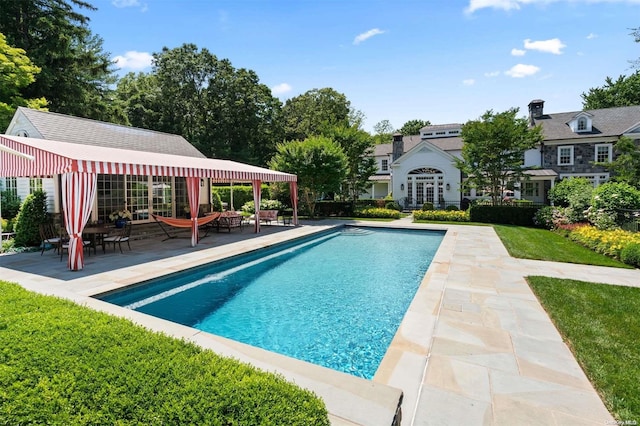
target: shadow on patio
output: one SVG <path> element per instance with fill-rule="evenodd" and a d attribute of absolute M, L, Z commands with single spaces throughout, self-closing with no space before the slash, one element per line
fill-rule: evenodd
<path fill-rule="evenodd" d="M 247 227 L 241 231 L 237 230 L 217 232 L 213 231 L 200 240 L 199 244 L 195 247 L 190 246 L 190 230 L 186 229 L 173 233 L 175 238 L 165 240 L 166 235 L 157 235 L 142 239 L 136 239 L 136 231 L 135 226 L 132 232 L 131 251 L 124 245 L 122 254 L 117 247 L 107 246 L 105 254 L 99 245 L 95 254 L 91 251 L 90 256 L 85 251 L 85 265 L 82 271 L 70 271 L 67 266 L 67 257 L 66 252 L 61 260 L 59 255 L 53 249 L 45 251 L 42 256 L 39 251 L 12 254 L 0 255 L 0 267 L 19 272 L 68 281 L 155 261 L 160 261 L 185 254 L 194 253 L 235 243 L 281 233 L 295 229 L 300 227 L 276 225 L 262 225 L 260 234 L 253 233 L 253 227 Z"/>

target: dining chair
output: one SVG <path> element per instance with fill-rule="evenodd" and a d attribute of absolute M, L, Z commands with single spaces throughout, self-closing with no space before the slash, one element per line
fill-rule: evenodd
<path fill-rule="evenodd" d="M 121 253 L 123 253 L 122 248 L 122 243 L 126 242 L 130 251 L 131 249 L 130 244 L 130 240 L 132 224 L 128 221 L 123 228 L 119 228 L 115 234 L 108 236 L 103 239 L 105 246 L 108 244 L 113 244 L 114 250 L 117 243 Z"/>
<path fill-rule="evenodd" d="M 39 231 L 41 239 L 41 248 L 42 246 L 41 256 L 48 247 L 53 247 L 57 252 L 60 248 L 61 243 L 61 239 L 58 235 L 57 237 L 53 224 L 49 223 L 44 223 L 39 225 Z"/>

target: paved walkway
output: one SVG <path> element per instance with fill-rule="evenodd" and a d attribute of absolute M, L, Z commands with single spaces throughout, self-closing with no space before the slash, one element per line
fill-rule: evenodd
<path fill-rule="evenodd" d="M 221 256 L 252 249 L 328 227 L 330 223 L 312 224 L 286 230 L 270 228 L 259 239 L 248 235 L 214 236 L 211 242 L 192 250 L 186 241 L 157 244 L 148 253 L 141 249 L 144 242 L 134 242 L 134 253 L 128 255 L 112 254 L 94 256 L 84 272 L 67 272 L 61 263 L 33 253 L 16 256 L 0 256 L 0 278 L 19 282 L 28 288 L 73 299 L 92 307 L 130 318 L 150 328 L 192 340 L 204 346 L 279 373 L 323 397 L 329 409 L 333 425 L 390 425 L 402 391 L 402 425 L 594 425 L 613 424 L 612 418 L 525 281 L 527 275 L 540 275 L 632 286 L 640 286 L 640 271 L 515 259 L 510 257 L 491 227 L 451 225 L 417 225 L 404 220 L 391 223 L 365 223 L 369 226 L 403 226 L 415 228 L 449 229 L 373 381 L 366 381 L 253 348 L 96 301 L 86 296 L 145 279 L 157 274 L 198 264 Z"/>

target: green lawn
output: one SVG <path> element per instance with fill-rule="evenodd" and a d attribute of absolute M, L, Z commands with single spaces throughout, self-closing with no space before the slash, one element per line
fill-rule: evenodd
<path fill-rule="evenodd" d="M 237 425 L 273 424 L 280 425 L 330 425 L 324 402 L 309 391 L 300 388 L 280 377 L 200 348 L 196 345 L 151 332 L 126 320 L 89 309 L 65 300 L 26 291 L 18 285 L 0 281 L 0 425 L 46 424 L 59 425 L 146 425 L 150 424 Z"/>
<path fill-rule="evenodd" d="M 609 257 L 595 252 L 570 240 L 562 235 L 543 229 L 518 226 L 502 225 L 492 225 L 511 256 L 519 258 L 603 266 L 626 268 L 632 267 Z"/>
<path fill-rule="evenodd" d="M 587 375 L 600 394 L 607 408 L 618 421 L 640 421 L 640 288 L 588 283 L 579 281 L 533 276 L 527 278 L 532 289 L 553 321 Z"/>

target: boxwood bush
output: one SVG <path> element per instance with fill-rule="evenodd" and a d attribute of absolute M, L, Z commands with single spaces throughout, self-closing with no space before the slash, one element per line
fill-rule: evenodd
<path fill-rule="evenodd" d="M 17 285 L 0 281 L 0 423 L 10 425 L 31 424 L 80 425 L 96 424 L 239 425 L 274 424 L 279 425 L 329 425 L 328 414 L 323 402 L 309 391 L 300 388 L 282 378 L 177 339 L 151 332 L 124 319 L 91 310 L 68 301 L 29 292 Z"/>

